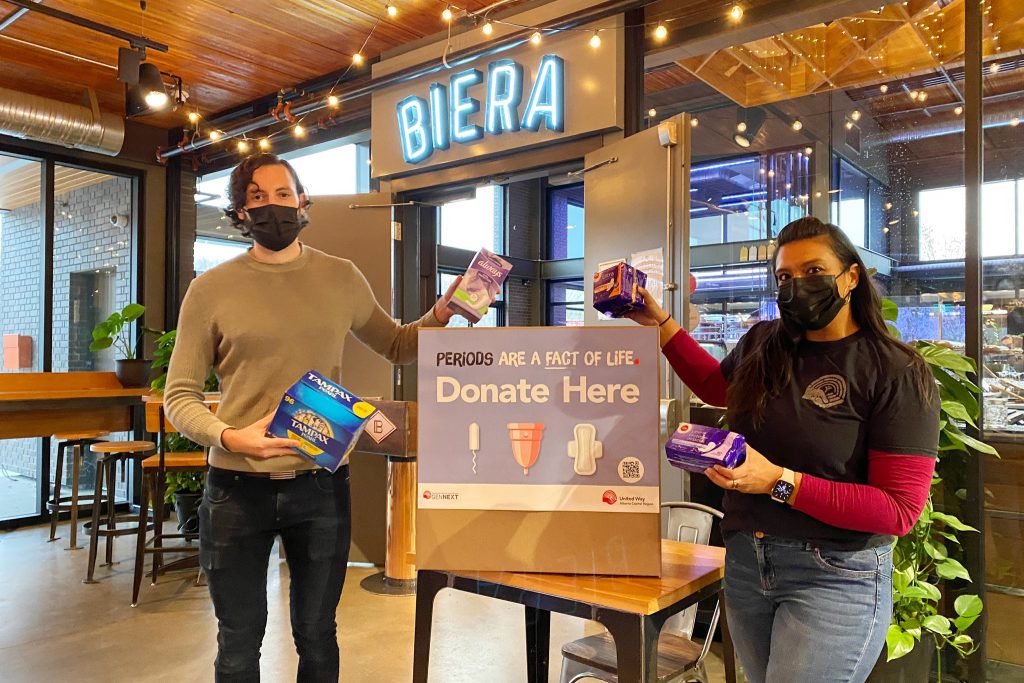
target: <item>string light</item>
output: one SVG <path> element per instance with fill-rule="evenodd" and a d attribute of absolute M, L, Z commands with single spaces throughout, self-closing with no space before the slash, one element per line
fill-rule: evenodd
<path fill-rule="evenodd" d="M 1000 64 L 996 62 L 996 63 L 991 64 L 989 69 L 991 74 L 993 74 L 993 75 L 998 73 L 1000 69 Z"/>
<path fill-rule="evenodd" d="M 265 137 L 260 139 L 258 144 L 260 149 L 263 151 L 269 150 L 271 146 L 270 140 Z"/>
<path fill-rule="evenodd" d="M 848 119 L 845 123 L 845 128 L 848 130 L 852 130 L 854 126 L 853 122 L 849 120 Z"/>
<path fill-rule="evenodd" d="M 359 65 L 363 63 L 364 58 L 360 52 L 356 52 L 353 56 L 352 60 L 355 65 Z"/>
<path fill-rule="evenodd" d="M 916 101 L 918 99 L 919 95 L 918 91 L 914 90 L 913 90 L 909 92 L 909 96 L 912 100 Z"/>
<path fill-rule="evenodd" d="M 398 13 L 397 7 L 393 4 L 388 3 L 386 6 L 386 11 L 388 15 L 392 18 L 396 17 Z"/>
<path fill-rule="evenodd" d="M 530 42 L 534 45 L 539 45 L 542 40 L 542 35 L 540 31 L 535 31 L 531 37 Z"/>
<path fill-rule="evenodd" d="M 303 125 L 296 123 L 293 129 L 293 133 L 296 138 L 302 138 L 305 136 L 306 132 Z"/>
<path fill-rule="evenodd" d="M 746 132 L 747 128 L 747 124 L 743 121 L 741 121 L 736 124 L 736 130 L 741 133 Z"/>
<path fill-rule="evenodd" d="M 918 96 L 918 101 L 923 103 L 923 102 L 927 100 L 928 96 L 928 92 L 921 91 Z"/>
<path fill-rule="evenodd" d="M 883 94 L 887 93 L 889 89 L 889 85 L 884 84 L 880 86 L 880 92 Z"/>
<path fill-rule="evenodd" d="M 954 114 L 958 116 L 962 115 L 963 111 L 963 107 L 958 105 L 954 109 Z"/>
<path fill-rule="evenodd" d="M 668 35 L 668 31 L 667 27 L 663 24 L 658 24 L 654 31 L 654 38 L 659 41 L 664 41 Z"/>
<path fill-rule="evenodd" d="M 809 146 L 804 149 L 804 154 L 807 156 L 811 156 L 813 153 L 813 148 Z"/>
<path fill-rule="evenodd" d="M 446 6 L 442 13 L 442 19 L 446 22 L 451 22 L 453 18 L 453 14 L 450 8 L 450 6 Z"/>
<path fill-rule="evenodd" d="M 483 33 L 488 36 L 492 35 L 494 29 L 492 23 L 489 21 L 487 21 L 482 28 Z"/>
<path fill-rule="evenodd" d="M 237 151 L 242 154 L 247 154 L 250 150 L 250 145 L 244 138 L 238 141 L 237 147 Z"/>
<path fill-rule="evenodd" d="M 798 119 L 794 119 L 791 125 L 793 131 L 799 132 L 803 127 L 803 122 Z"/>
<path fill-rule="evenodd" d="M 589 43 L 592 48 L 596 49 L 600 47 L 602 42 L 600 37 L 598 31 L 595 30 L 591 38 Z"/>
<path fill-rule="evenodd" d="M 657 113 L 656 109 L 652 108 L 648 110 L 648 115 L 651 119 L 652 118 L 656 117 Z"/>
<path fill-rule="evenodd" d="M 739 22 L 742 18 L 744 13 L 742 7 L 738 4 L 734 4 L 731 8 L 729 12 L 729 16 L 731 20 L 735 22 Z"/>
<path fill-rule="evenodd" d="M 1010 120 L 1010 126 L 1012 127 L 1016 127 L 1019 125 L 1020 121 L 1019 117 L 1015 117 Z"/>
<path fill-rule="evenodd" d="M 695 128 L 699 126 L 699 119 L 696 117 L 692 117 L 690 121 L 691 127 Z"/>
<path fill-rule="evenodd" d="M 861 112 L 858 110 L 853 110 L 851 113 L 851 117 L 853 121 L 859 121 L 861 118 Z"/>
<path fill-rule="evenodd" d="M 195 111 L 188 112 L 188 119 L 190 123 L 194 124 L 198 123 L 200 117 L 199 113 Z"/>
<path fill-rule="evenodd" d="M 327 99 L 327 102 L 330 107 L 338 107 L 340 102 L 338 97 L 334 95 L 330 95 Z"/>
<path fill-rule="evenodd" d="M 209 136 L 210 140 L 215 142 L 222 138 L 223 134 L 222 132 L 217 130 L 212 130 L 214 131 L 210 131 Z"/>

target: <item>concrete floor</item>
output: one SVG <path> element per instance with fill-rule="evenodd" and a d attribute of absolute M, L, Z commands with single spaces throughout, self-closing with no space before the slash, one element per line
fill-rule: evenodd
<path fill-rule="evenodd" d="M 216 653 L 216 623 L 205 587 L 196 585 L 195 571 L 166 576 L 154 588 L 145 583 L 138 608 L 130 608 L 134 539 L 126 536 L 116 541 L 115 567 L 97 569 L 98 585 L 83 585 L 88 550 L 67 551 L 67 522 L 61 524 L 61 540 L 47 544 L 48 527 L 38 526 L 0 534 L 0 679 L 8 683 L 31 683 L 61 680 L 174 682 L 213 681 L 212 663 Z M 436 600 L 430 683 L 520 683 L 526 679 L 522 607 L 453 591 L 443 591 Z M 374 569 L 351 568 L 338 613 L 342 681 L 357 683 L 402 683 L 411 679 L 415 605 L 412 597 L 381 597 L 364 592 L 358 583 Z M 270 611 L 262 658 L 263 681 L 294 681 L 297 660 L 288 627 L 288 571 L 275 552 L 271 557 L 268 588 Z M 599 624 L 553 614 L 550 681 L 559 681 L 561 643 L 600 631 Z M 712 681 L 724 681 L 722 662 L 713 652 L 707 664 Z"/>

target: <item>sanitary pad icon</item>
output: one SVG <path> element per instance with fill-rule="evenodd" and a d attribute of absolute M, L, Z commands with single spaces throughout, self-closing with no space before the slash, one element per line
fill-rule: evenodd
<path fill-rule="evenodd" d="M 603 457 L 603 443 L 597 440 L 597 431 L 595 426 L 591 424 L 577 424 L 574 429 L 574 441 L 568 443 L 568 456 L 574 459 L 574 470 L 577 475 L 588 476 L 595 474 L 597 467 L 596 460 Z"/>

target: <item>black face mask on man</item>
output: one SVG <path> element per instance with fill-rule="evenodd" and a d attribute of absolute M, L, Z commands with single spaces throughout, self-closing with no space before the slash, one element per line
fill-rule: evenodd
<path fill-rule="evenodd" d="M 783 322 L 792 329 L 817 331 L 824 328 L 834 320 L 849 298 L 849 294 L 845 298 L 840 295 L 836 275 L 818 275 L 791 279 L 779 285 L 779 290 L 777 300 Z"/>
<path fill-rule="evenodd" d="M 308 218 L 299 214 L 299 208 L 274 204 L 268 204 L 262 206 L 245 209 L 246 216 L 244 220 L 244 226 L 249 235 L 260 245 L 271 251 L 281 251 L 294 242 L 300 232 L 308 223 Z"/>

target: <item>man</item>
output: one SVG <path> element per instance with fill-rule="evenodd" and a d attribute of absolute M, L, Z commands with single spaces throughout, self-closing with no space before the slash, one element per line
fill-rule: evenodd
<path fill-rule="evenodd" d="M 349 332 L 392 363 L 408 363 L 416 360 L 418 328 L 445 326 L 452 316 L 446 307 L 457 282 L 420 321 L 399 326 L 376 301 L 365 277 L 351 261 L 325 254 L 301 243 L 297 237 L 307 222 L 308 201 L 293 167 L 271 154 L 256 154 L 242 161 L 230 175 L 228 215 L 235 227 L 254 240 L 251 250 L 201 275 L 190 285 L 181 308 L 176 345 L 169 367 L 165 401 L 170 421 L 187 437 L 210 448 L 210 468 L 200 513 L 200 562 L 205 571 L 219 626 L 216 677 L 217 681 L 259 681 L 259 656 L 267 619 L 267 570 L 272 543 L 278 534 L 285 548 L 291 581 L 290 598 L 292 633 L 299 654 L 298 681 L 336 681 L 340 672 L 335 617 L 345 577 L 351 531 L 348 463 L 332 475 L 296 453 L 289 440 L 268 437 L 266 431 L 283 391 L 311 368 L 340 383 L 345 338 Z M 212 366 L 220 380 L 222 400 L 216 416 L 202 404 L 202 386 Z"/>

